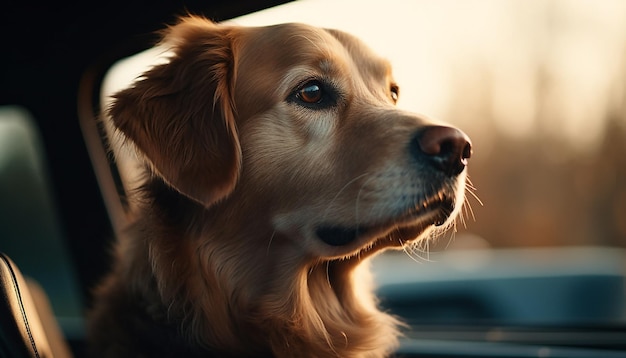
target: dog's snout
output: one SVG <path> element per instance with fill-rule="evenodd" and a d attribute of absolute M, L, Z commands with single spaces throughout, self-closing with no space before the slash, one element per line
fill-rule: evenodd
<path fill-rule="evenodd" d="M 458 129 L 452 127 L 442 126 L 429 126 L 417 132 L 411 144 L 411 149 L 414 156 L 419 160 L 426 160 L 435 168 L 451 176 L 460 174 L 464 169 L 472 153 L 471 141 L 467 135 Z"/>

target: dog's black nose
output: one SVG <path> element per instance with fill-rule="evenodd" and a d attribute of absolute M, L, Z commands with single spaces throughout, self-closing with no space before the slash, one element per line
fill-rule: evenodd
<path fill-rule="evenodd" d="M 472 147 L 469 137 L 464 133 L 456 128 L 443 126 L 429 126 L 417 132 L 412 142 L 411 147 L 414 156 L 419 160 L 426 160 L 435 168 L 451 176 L 459 175 L 464 169 L 472 153 Z"/>

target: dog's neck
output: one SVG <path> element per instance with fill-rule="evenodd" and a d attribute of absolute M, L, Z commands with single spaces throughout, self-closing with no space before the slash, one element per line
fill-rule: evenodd
<path fill-rule="evenodd" d="M 228 352 L 239 352 L 244 355 L 261 355 L 270 351 L 277 356 L 303 356 L 380 357 L 390 352 L 390 342 L 396 342 L 396 322 L 394 318 L 378 313 L 372 292 L 366 263 L 358 262 L 359 258 L 331 261 L 323 261 L 300 257 L 289 251 L 291 246 L 279 244 L 290 239 L 276 237 L 273 231 L 259 232 L 259 227 L 239 227 L 237 232 L 218 231 L 211 221 L 228 219 L 209 211 L 156 181 L 143 190 L 158 190 L 159 202 L 152 201 L 145 209 L 151 211 L 137 223 L 136 229 L 153 233 L 151 241 L 145 243 L 150 247 L 136 252 L 151 252 L 146 268 L 152 270 L 156 285 L 137 285 L 147 289 L 151 287 L 159 292 L 145 292 L 147 296 L 158 297 L 162 306 L 172 312 L 185 312 L 185 317 L 170 317 L 175 321 L 183 322 L 182 331 L 195 334 L 188 338 L 200 345 Z M 243 243 L 234 239 L 252 235 L 255 241 Z M 188 262 L 176 261 L 181 257 L 196 257 Z M 170 229 L 164 236 L 159 227 Z M 179 250 L 187 251 L 183 256 Z"/>

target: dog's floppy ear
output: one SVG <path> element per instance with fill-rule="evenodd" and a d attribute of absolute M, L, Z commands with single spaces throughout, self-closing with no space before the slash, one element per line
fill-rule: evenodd
<path fill-rule="evenodd" d="M 147 72 L 131 87 L 116 94 L 108 113 L 115 127 L 131 140 L 148 161 L 154 172 L 181 193 L 207 206 L 211 205 L 227 196 L 233 189 L 238 180 L 241 162 L 241 152 L 235 120 L 235 111 L 231 97 L 234 72 L 235 52 L 233 48 L 234 32 L 233 28 L 214 24 L 204 18 L 186 17 L 166 31 L 164 43 L 170 46 L 173 53 L 168 63 L 157 66 Z"/>

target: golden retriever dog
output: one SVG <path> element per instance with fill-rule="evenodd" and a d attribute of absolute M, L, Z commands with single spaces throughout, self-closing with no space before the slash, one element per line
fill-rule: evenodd
<path fill-rule="evenodd" d="M 293 23 L 264 27 L 246 27 L 218 24 L 190 15 L 164 31 L 163 44 L 172 52 L 167 61 L 150 68 L 128 88 L 117 93 L 105 116 L 123 139 L 123 145 L 133 147 L 144 163 L 144 181 L 132 198 L 136 203 L 135 221 L 117 241 L 114 269 L 96 291 L 94 307 L 90 315 L 89 334 L 93 355 L 105 357 L 381 357 L 391 355 L 398 343 L 399 321 L 379 309 L 368 274 L 368 258 L 388 248 L 405 248 L 450 226 L 464 201 L 467 162 L 472 152 L 469 138 L 462 131 L 396 108 L 400 88 L 393 79 L 390 64 L 348 33 Z"/>

